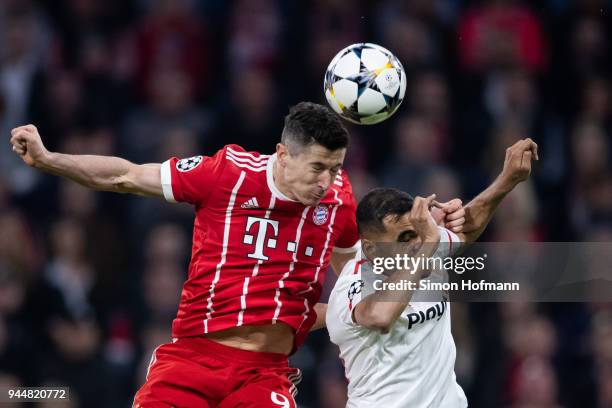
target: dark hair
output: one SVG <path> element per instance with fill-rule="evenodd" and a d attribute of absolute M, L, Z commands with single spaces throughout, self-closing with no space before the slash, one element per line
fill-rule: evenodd
<path fill-rule="evenodd" d="M 331 151 L 347 147 L 349 140 L 348 132 L 342 123 L 340 117 L 325 106 L 309 102 L 301 102 L 290 108 L 289 113 L 285 118 L 285 123 L 281 138 L 281 142 L 286 145 L 289 149 L 302 148 L 317 144 L 321 145 Z"/>
<path fill-rule="evenodd" d="M 374 232 L 385 232 L 383 221 L 388 215 L 393 215 L 399 217 L 405 214 L 411 210 L 413 205 L 413 197 L 408 193 L 392 188 L 379 188 L 371 190 L 360 201 L 357 208 L 356 217 L 360 234 L 362 234 L 367 231 Z"/>

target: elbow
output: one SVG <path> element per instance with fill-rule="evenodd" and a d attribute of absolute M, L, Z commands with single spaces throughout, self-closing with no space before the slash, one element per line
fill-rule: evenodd
<path fill-rule="evenodd" d="M 130 181 L 128 177 L 124 176 L 118 176 L 120 177 L 115 177 L 110 180 L 110 182 L 104 183 L 102 182 L 98 184 L 98 189 L 102 190 L 115 192 L 120 193 L 128 193 L 134 191 L 135 184 L 131 181 Z"/>
<path fill-rule="evenodd" d="M 369 329 L 378 331 L 384 334 L 389 332 L 395 320 L 391 316 L 391 314 L 383 311 L 377 310 L 374 308 L 367 308 L 368 310 L 361 311 L 361 313 L 356 313 L 356 322 L 361 325 Z"/>

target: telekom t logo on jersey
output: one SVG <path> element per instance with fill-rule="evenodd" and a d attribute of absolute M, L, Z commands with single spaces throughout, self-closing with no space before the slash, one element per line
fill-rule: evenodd
<path fill-rule="evenodd" d="M 279 222 L 277 221 L 264 218 L 253 217 L 249 216 L 247 221 L 246 232 L 243 238 L 243 243 L 249 245 L 253 245 L 254 236 L 256 235 L 254 246 L 254 252 L 247 255 L 248 257 L 264 261 L 270 259 L 264 253 L 264 247 L 272 248 L 276 248 L 277 242 L 276 238 L 278 235 Z M 272 236 L 267 239 L 267 233 L 270 225 L 271 226 Z M 253 228 L 254 234 L 250 233 Z"/>
<path fill-rule="evenodd" d="M 279 231 L 279 221 L 263 218 L 249 216 L 247 220 L 246 229 L 243 239 L 243 243 L 250 246 L 254 246 L 254 251 L 246 256 L 261 261 L 266 261 L 270 258 L 264 252 L 266 248 L 275 249 L 278 244 L 277 240 Z M 289 240 L 283 243 L 282 249 L 284 247 L 288 253 L 297 253 L 298 249 L 298 242 Z M 313 256 L 314 248 L 312 245 L 302 245 L 303 256 L 309 257 Z"/>

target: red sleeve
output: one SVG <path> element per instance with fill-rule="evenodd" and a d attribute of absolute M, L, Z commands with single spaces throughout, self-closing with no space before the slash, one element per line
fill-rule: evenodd
<path fill-rule="evenodd" d="M 342 209 L 343 224 L 341 233 L 335 244 L 333 251 L 339 253 L 347 253 L 356 251 L 358 249 L 359 239 L 358 229 L 356 219 L 356 204 L 350 183 L 347 176 L 343 175 L 341 182 L 343 183 L 342 187 L 344 191 Z"/>
<path fill-rule="evenodd" d="M 174 157 L 161 164 L 161 178 L 163 193 L 167 201 L 172 202 L 185 202 L 196 205 L 204 205 L 207 201 L 213 190 L 217 180 L 223 170 L 225 163 L 225 148 L 220 150 L 213 156 L 194 156 L 189 158 L 179 159 Z"/>

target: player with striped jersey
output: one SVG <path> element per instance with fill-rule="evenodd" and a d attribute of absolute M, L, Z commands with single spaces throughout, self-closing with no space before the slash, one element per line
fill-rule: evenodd
<path fill-rule="evenodd" d="M 359 203 L 357 217 L 362 244 L 362 254 L 346 264 L 330 296 L 326 321 L 331 340 L 338 345 L 348 381 L 348 408 L 385 407 L 462 408 L 468 406 L 465 394 L 455 379 L 454 366 L 456 352 L 450 325 L 450 304 L 447 293 L 415 290 L 378 290 L 366 295 L 365 276 L 373 276 L 373 260 L 380 257 L 393 257 L 397 253 L 390 253 L 390 245 L 402 245 L 414 253 L 443 258 L 450 256 L 464 243 L 476 240 L 490 220 L 494 211 L 503 198 L 519 183 L 527 179 L 531 171 L 532 156 L 537 159 L 537 146 L 530 138 L 518 142 L 507 150 L 503 170 L 495 181 L 465 207 L 466 219 L 463 232 L 455 233 L 437 225 L 430 212 L 434 196 L 412 198 L 409 194 L 393 189 L 376 189 L 367 194 Z M 426 276 L 429 281 L 442 283 L 448 279 L 447 271 L 443 270 L 390 270 L 385 273 L 387 285 L 413 281 L 417 288 L 419 280 Z"/>

